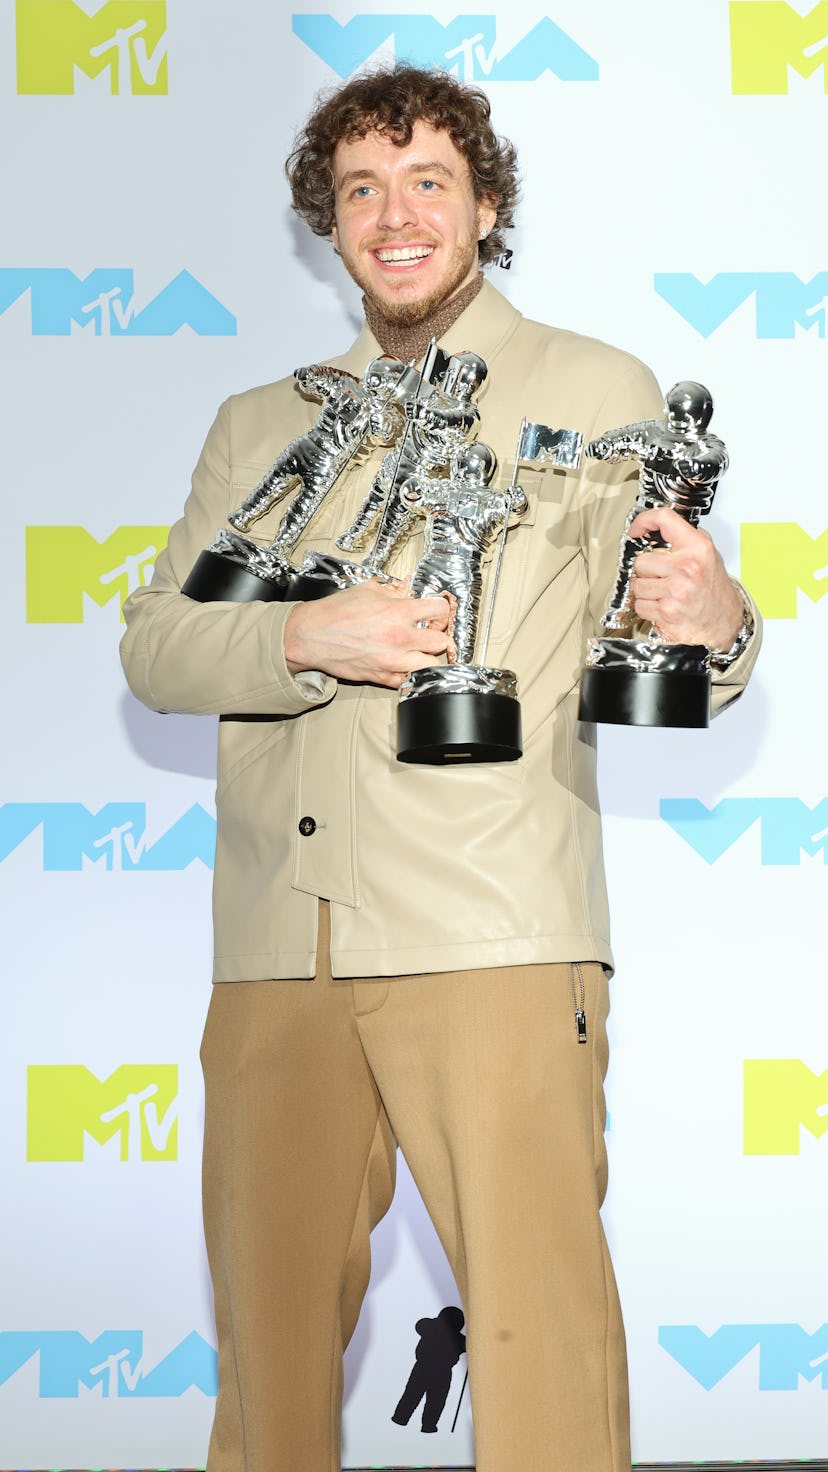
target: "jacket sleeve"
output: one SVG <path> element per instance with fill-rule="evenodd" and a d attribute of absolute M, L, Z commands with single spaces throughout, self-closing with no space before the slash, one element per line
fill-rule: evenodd
<path fill-rule="evenodd" d="M 585 459 L 581 479 L 582 534 L 588 565 L 590 613 L 593 634 L 600 634 L 600 621 L 611 597 L 618 565 L 621 541 L 626 519 L 638 493 L 638 468 L 635 462 L 621 462 L 614 465 Z M 632 357 L 625 371 L 615 377 L 601 403 L 585 442 L 610 430 L 647 419 L 662 417 L 664 412 L 663 396 L 651 371 Z M 715 715 L 735 701 L 741 694 L 756 660 L 761 642 L 761 617 L 747 592 L 746 600 L 752 611 L 754 631 L 743 653 L 725 670 L 712 669 L 711 713 Z M 641 633 L 645 635 L 648 625 L 640 623 Z"/>
<path fill-rule="evenodd" d="M 157 559 L 151 585 L 136 590 L 123 605 L 127 628 L 121 644 L 121 657 L 129 686 L 138 699 L 155 710 L 210 714 L 294 715 L 331 699 L 337 682 L 318 672 L 303 672 L 294 679 L 287 667 L 283 647 L 283 628 L 292 603 L 198 603 L 179 591 L 201 551 L 208 547 L 230 510 L 230 449 L 232 399 L 219 410 L 193 475 L 192 488 L 181 519 L 172 527 L 167 547 Z"/>
<path fill-rule="evenodd" d="M 731 665 L 723 669 L 712 668 L 711 713 L 714 717 L 729 707 L 742 693 L 755 664 L 762 643 L 762 620 L 758 609 L 750 594 L 741 583 L 737 583 L 752 616 L 753 631 L 744 650 Z"/>

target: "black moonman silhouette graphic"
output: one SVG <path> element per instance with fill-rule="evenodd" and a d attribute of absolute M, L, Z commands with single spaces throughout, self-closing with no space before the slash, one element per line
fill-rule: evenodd
<path fill-rule="evenodd" d="M 398 1425 L 407 1425 L 417 1406 L 424 1399 L 421 1428 L 424 1433 L 435 1433 L 450 1389 L 453 1367 L 465 1351 L 464 1316 L 461 1308 L 446 1306 L 434 1319 L 422 1318 L 414 1326 L 421 1339 L 415 1353 L 415 1363 L 405 1388 L 391 1419 Z"/>

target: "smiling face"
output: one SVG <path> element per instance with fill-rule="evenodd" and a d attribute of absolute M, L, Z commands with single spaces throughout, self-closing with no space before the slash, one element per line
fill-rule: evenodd
<path fill-rule="evenodd" d="M 333 161 L 335 217 L 332 239 L 350 275 L 388 320 L 408 325 L 417 324 L 474 278 L 478 269 L 477 242 L 482 230 L 492 228 L 497 212 L 493 203 L 475 199 L 469 165 L 448 134 L 418 120 L 409 145 L 397 146 L 389 137 L 375 132 L 337 145 Z"/>

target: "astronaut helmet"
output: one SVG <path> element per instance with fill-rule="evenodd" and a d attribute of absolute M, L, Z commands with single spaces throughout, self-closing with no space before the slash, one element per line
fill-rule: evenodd
<path fill-rule="evenodd" d="M 693 381 L 680 381 L 673 386 L 666 395 L 665 402 L 668 426 L 672 430 L 698 435 L 706 429 L 712 416 L 713 407 L 712 398 L 708 389 L 703 385 Z"/>
<path fill-rule="evenodd" d="M 374 358 L 369 362 L 362 375 L 362 383 L 364 388 L 372 393 L 388 392 L 392 393 L 405 369 L 405 365 L 399 360 L 386 356 L 379 356 Z"/>
<path fill-rule="evenodd" d="M 489 446 L 480 441 L 474 441 L 457 449 L 451 457 L 453 475 L 467 485 L 487 486 L 491 480 L 497 463 L 495 454 Z"/>

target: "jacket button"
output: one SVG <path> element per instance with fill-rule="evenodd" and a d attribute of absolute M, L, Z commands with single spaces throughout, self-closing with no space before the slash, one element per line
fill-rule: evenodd
<path fill-rule="evenodd" d="M 315 820 L 310 816 L 305 816 L 300 819 L 298 826 L 298 830 L 302 836 L 311 836 L 316 830 L 317 825 Z"/>

